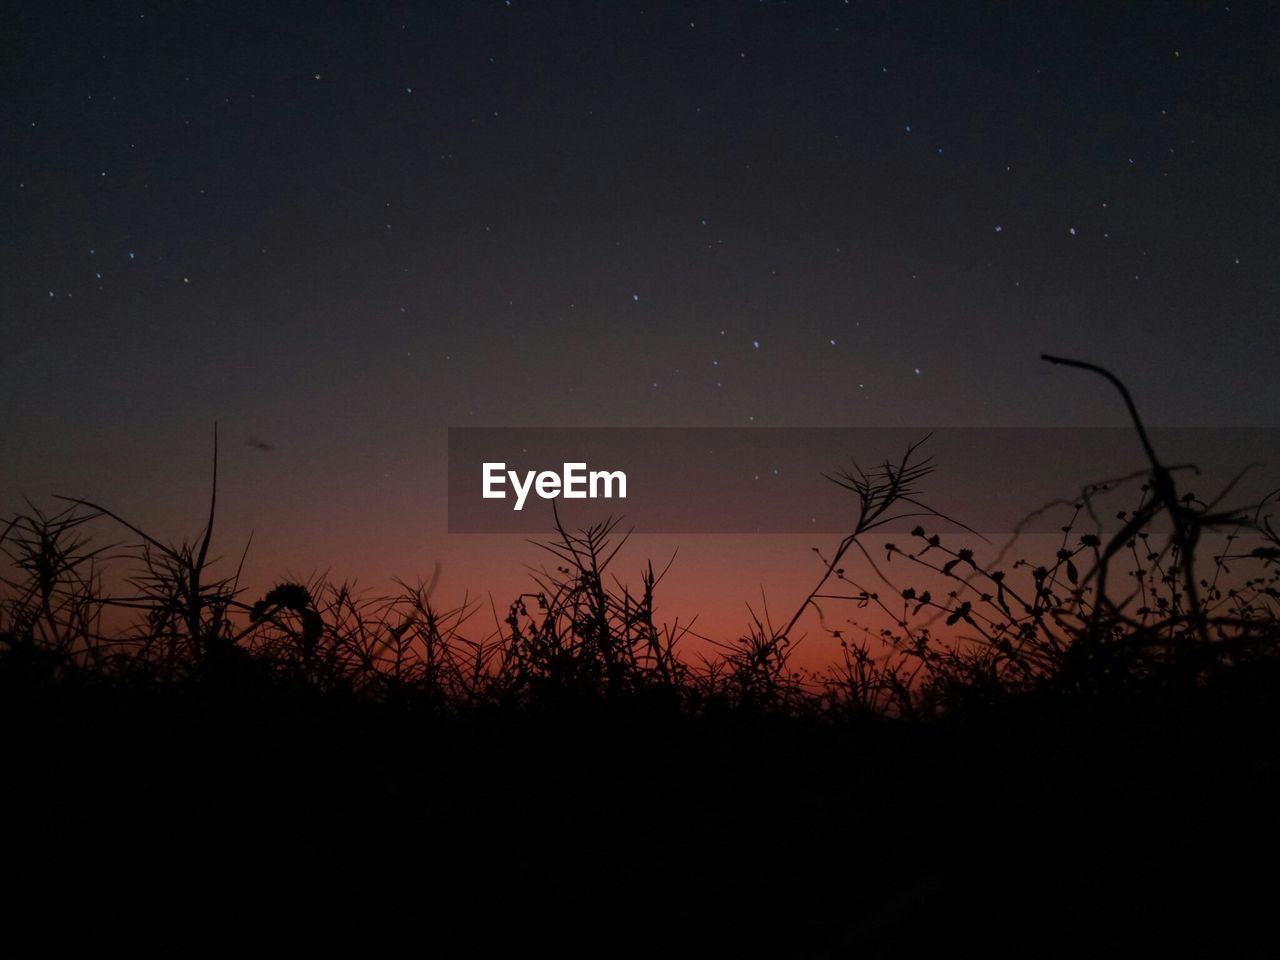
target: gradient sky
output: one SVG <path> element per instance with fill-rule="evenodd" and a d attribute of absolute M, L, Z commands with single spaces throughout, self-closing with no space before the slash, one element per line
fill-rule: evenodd
<path fill-rule="evenodd" d="M 524 426 L 1121 425 L 1116 398 L 1083 375 L 1037 362 L 1045 350 L 1108 364 L 1128 382 L 1152 422 L 1171 426 L 1280 425 L 1274 391 L 1280 361 L 1279 16 L 1261 3 L 499 3 L 17 4 L 3 30 L 0 207 L 0 508 L 62 491 L 102 499 L 164 538 L 195 533 L 207 493 L 212 422 L 222 431 L 222 552 L 236 555 L 252 528 L 255 579 L 326 569 L 377 584 L 444 565 L 443 592 L 507 592 L 536 553 L 516 541 L 444 534 L 444 429 L 451 425 Z M 670 613 L 730 616 L 767 584 L 783 609 L 814 567 L 803 538 L 708 537 L 682 541 Z M 671 542 L 641 539 L 632 566 Z"/>

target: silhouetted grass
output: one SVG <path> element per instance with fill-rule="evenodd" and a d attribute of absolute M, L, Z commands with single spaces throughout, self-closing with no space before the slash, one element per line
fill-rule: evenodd
<path fill-rule="evenodd" d="M 211 557 L 217 490 L 198 541 L 168 545 L 104 507 L 77 498 L 52 515 L 32 506 L 7 521 L 0 542 L 11 564 L 0 605 L 0 678 L 6 739 L 4 926 L 14 953 L 117 943 L 144 950 L 225 938 L 276 937 L 278 947 L 372 952 L 407 940 L 435 954 L 494 956 L 531 949 L 590 955 L 763 953 L 798 956 L 1263 954 L 1269 941 L 1280 715 L 1279 538 L 1269 516 L 1274 497 L 1238 510 L 1185 493 L 1152 447 L 1124 387 L 1150 469 L 1067 500 L 1059 545 L 1047 558 L 1020 557 L 930 531 L 943 520 L 922 499 L 932 465 L 917 444 L 897 462 L 834 474 L 855 503 L 852 530 L 820 558 L 816 585 L 783 624 L 756 610 L 741 638 L 703 643 L 685 626 L 658 623 L 653 600 L 665 572 L 646 565 L 634 589 L 612 574 L 625 539 L 612 521 L 547 542 L 549 564 L 504 611 L 469 600 L 441 607 L 430 582 L 403 581 L 386 597 L 322 579 L 281 583 L 254 600 Z M 790 655 L 808 613 L 831 638 L 838 660 L 818 674 L 793 668 Z M 1103 500 L 1131 487 L 1135 501 L 1109 535 L 1098 520 Z M 906 515 L 920 524 L 903 542 L 883 544 L 876 531 Z M 127 593 L 103 590 L 107 563 L 130 569 Z M 98 546 L 88 531 L 112 523 L 131 542 Z"/>

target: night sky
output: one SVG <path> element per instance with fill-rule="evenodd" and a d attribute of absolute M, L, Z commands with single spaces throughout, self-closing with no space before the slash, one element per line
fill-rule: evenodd
<path fill-rule="evenodd" d="M 1117 398 L 1084 375 L 1039 363 L 1043 351 L 1103 362 L 1124 377 L 1154 424 L 1278 426 L 1275 373 L 1280 367 L 1280 145 L 1277 8 L 1262 3 L 499 3 L 18 4 L 3 29 L 0 207 L 0 508 L 65 492 L 103 500 L 165 539 L 195 534 L 207 495 L 213 421 L 222 436 L 220 552 L 236 557 L 252 528 L 251 581 L 327 569 L 375 585 L 444 567 L 443 591 L 505 594 L 537 553 L 506 539 L 444 534 L 446 426 L 876 426 L 1123 425 Z M 787 608 L 796 570 L 813 573 L 807 540 L 710 536 L 682 540 L 670 613 L 741 610 L 765 582 Z M 631 566 L 672 544 L 640 538 Z"/>

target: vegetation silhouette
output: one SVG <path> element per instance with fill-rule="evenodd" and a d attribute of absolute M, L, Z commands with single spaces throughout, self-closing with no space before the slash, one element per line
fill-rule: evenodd
<path fill-rule="evenodd" d="M 282 582 L 251 603 L 241 585 L 245 555 L 224 575 L 211 555 L 217 500 L 217 433 L 209 513 L 197 540 L 168 545 L 100 504 L 74 497 L 52 514 L 33 505 L 6 521 L 0 543 L 10 564 L 0 604 L 0 709 L 6 732 L 4 926 L 14 953 L 117 944 L 145 950 L 219 941 L 371 953 L 409 941 L 440 956 L 491 956 L 541 948 L 565 954 L 842 956 L 1260 954 L 1270 945 L 1277 830 L 1274 786 L 1280 743 L 1280 539 L 1268 513 L 1280 492 L 1238 509 L 1181 490 L 1181 469 L 1161 462 L 1124 384 L 1100 366 L 1048 356 L 1046 361 L 1103 376 L 1121 392 L 1150 469 L 1090 487 L 1068 502 L 1059 545 L 1043 562 L 943 540 L 921 491 L 934 466 L 916 443 L 898 461 L 832 474 L 853 500 L 851 531 L 825 553 L 816 585 L 778 626 L 763 606 L 729 643 L 656 619 L 654 596 L 668 568 L 645 565 L 634 588 L 613 574 L 625 539 L 614 519 L 578 532 L 559 527 L 532 587 L 485 623 L 479 601 L 439 606 L 431 581 L 400 581 L 393 596 L 364 594 L 351 582 Z M 831 638 L 837 663 L 819 674 L 791 664 L 807 614 Z M 1138 502 L 1106 533 L 1101 501 L 1129 488 Z M 920 520 L 904 544 L 879 542 L 888 519 Z M 132 567 L 124 596 L 103 589 L 107 563 Z M 88 531 L 106 521 L 133 541 L 99 546 Z"/>

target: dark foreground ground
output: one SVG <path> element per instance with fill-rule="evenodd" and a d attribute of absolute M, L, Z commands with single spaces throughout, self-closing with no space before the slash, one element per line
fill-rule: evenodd
<path fill-rule="evenodd" d="M 171 689 L 124 689 L 81 678 L 37 690 L 6 673 L 3 702 L 3 936 L 10 956 L 122 948 L 131 953 L 274 949 L 360 954 L 398 949 L 422 956 L 711 956 L 854 957 L 953 956 L 1274 956 L 1280 947 L 1276 893 L 1280 678 L 1255 672 L 1174 701 L 1142 691 L 1103 702 L 1019 699 L 924 725 L 785 718 L 734 710 L 690 716 L 653 704 L 466 711 L 451 716 L 280 687 L 253 691 L 193 682 Z"/>

